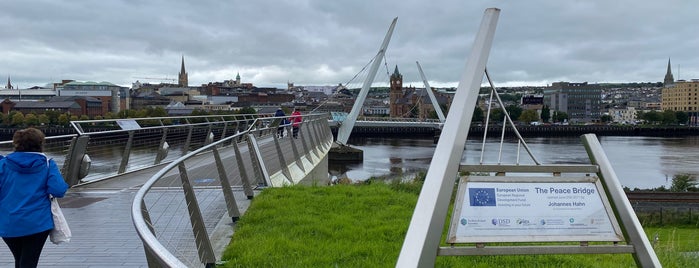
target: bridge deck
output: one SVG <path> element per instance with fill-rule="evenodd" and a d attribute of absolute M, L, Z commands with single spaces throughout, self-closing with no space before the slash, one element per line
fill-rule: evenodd
<path fill-rule="evenodd" d="M 131 219 L 131 206 L 135 193 L 142 184 L 156 172 L 158 168 L 154 168 L 111 179 L 70 189 L 65 198 L 59 199 L 74 236 L 70 243 L 58 245 L 51 244 L 48 240 L 40 258 L 39 267 L 147 267 L 146 260 L 142 243 L 135 231 Z M 211 242 L 217 247 L 216 251 L 220 254 L 229 242 L 233 230 L 230 218 L 224 217 L 218 225 L 225 228 L 217 228 L 221 235 L 211 236 L 220 239 Z M 14 266 L 14 260 L 9 250 L 3 243 L 0 247 L 0 267 L 10 267 Z M 250 203 L 241 189 L 234 190 L 234 194 L 242 214 Z"/>
<path fill-rule="evenodd" d="M 43 250 L 39 263 L 40 267 L 147 267 L 143 245 L 134 228 L 131 217 L 131 208 L 133 199 L 140 186 L 165 165 L 161 165 L 147 169 L 122 175 L 112 178 L 83 185 L 69 189 L 65 197 L 59 200 L 73 235 L 71 242 L 55 246 L 48 240 Z M 207 191 L 199 201 L 201 206 L 212 208 L 204 214 L 206 226 L 213 226 L 210 235 L 218 259 L 229 242 L 236 225 L 225 214 L 225 207 L 221 206 L 223 195 L 221 191 L 207 186 L 220 185 L 216 180 L 212 181 L 206 180 L 199 181 L 190 177 L 193 185 Z M 244 213 L 250 204 L 242 188 L 241 178 L 231 178 L 231 183 L 240 213 Z M 150 195 L 172 198 L 182 199 L 182 190 L 168 187 L 156 187 L 151 190 Z M 11 267 L 15 264 L 12 255 L 4 243 L 0 243 L 0 267 Z M 267 170 L 280 170 L 276 153 L 266 153 L 264 160 L 270 164 Z M 280 141 L 283 152 L 291 152 L 291 141 L 300 144 L 301 139 L 293 139 L 286 137 Z M 268 138 L 260 142 L 261 150 L 274 150 L 274 143 Z M 179 232 L 191 235 L 191 229 L 177 227 Z M 158 207 L 149 208 L 151 215 L 159 215 Z M 184 222 L 179 224 L 186 227 L 189 223 L 189 219 L 175 219 Z M 188 252 L 184 254 L 192 255 L 196 260 L 196 252 Z M 247 148 L 241 148 L 242 154 L 248 154 Z M 255 191 L 255 196 L 260 192 Z M 218 203 L 212 205 L 207 203 Z M 304 139 L 304 135 L 299 135 Z"/>

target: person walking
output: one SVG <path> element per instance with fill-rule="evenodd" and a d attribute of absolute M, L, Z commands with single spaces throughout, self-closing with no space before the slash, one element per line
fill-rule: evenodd
<path fill-rule="evenodd" d="M 54 227 L 49 196 L 63 197 L 68 187 L 55 162 L 42 153 L 45 140 L 45 136 L 43 132 L 35 128 L 28 128 L 14 132 L 13 138 L 14 151 L 5 157 L 0 156 L 0 235 L 11 251 L 15 260 L 15 268 L 36 267 L 44 245 L 50 232 Z"/>
<path fill-rule="evenodd" d="M 291 115 L 290 120 L 291 118 L 292 130 L 293 138 L 297 139 L 298 138 L 299 128 L 302 121 L 301 112 L 296 109 L 295 108 Z"/>
<path fill-rule="evenodd" d="M 286 116 L 284 112 L 281 107 L 277 109 L 274 116 L 277 117 L 281 117 L 280 122 L 278 126 L 278 131 L 277 133 L 279 138 L 283 138 L 284 132 L 284 127 L 289 124 L 288 123 L 287 120 L 285 116 Z"/>

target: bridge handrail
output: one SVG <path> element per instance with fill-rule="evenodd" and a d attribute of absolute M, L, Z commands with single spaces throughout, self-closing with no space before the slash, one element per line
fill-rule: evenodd
<path fill-rule="evenodd" d="M 245 131 L 236 134 L 211 143 L 186 154 L 168 164 L 148 179 L 138 191 L 133 199 L 131 211 L 132 219 L 136 231 L 143 243 L 147 256 L 152 257 L 161 265 L 165 267 L 188 267 L 185 263 L 180 260 L 165 247 L 156 237 L 153 230 L 150 229 L 154 227 L 146 218 L 148 213 L 145 203 L 146 194 L 152 189 L 155 184 L 169 172 L 180 165 L 183 165 L 184 161 L 223 145 L 227 142 L 252 134 L 267 131 L 275 134 L 281 120 L 276 119 L 289 118 L 291 116 L 277 117 L 273 117 L 256 118 Z M 317 123 L 324 123 L 327 128 L 327 114 L 309 114 L 301 116 L 303 120 L 302 125 Z M 330 133 L 328 128 L 326 135 Z"/>
<path fill-rule="evenodd" d="M 104 127 L 119 127 L 119 122 L 127 121 L 131 120 L 137 122 L 142 121 L 146 122 L 157 121 L 160 125 L 150 126 L 139 126 L 139 129 L 158 129 L 174 127 L 179 127 L 185 124 L 173 124 L 172 122 L 168 123 L 168 120 L 178 119 L 186 121 L 185 125 L 207 125 L 215 123 L 240 122 L 254 120 L 261 118 L 269 118 L 274 116 L 274 114 L 265 113 L 261 114 L 246 114 L 224 115 L 212 115 L 173 117 L 157 117 L 135 118 L 101 119 L 103 120 L 78 120 L 70 122 L 71 126 L 75 129 L 78 135 L 91 135 L 121 132 L 127 132 L 134 129 L 126 129 L 122 128 L 110 130 L 97 129 L 97 131 L 89 131 L 90 129 L 85 130 L 82 124 L 105 124 Z M 195 121 L 196 119 L 207 120 L 204 122 L 190 122 L 190 120 Z M 212 120 L 214 119 L 221 119 L 219 120 Z"/>

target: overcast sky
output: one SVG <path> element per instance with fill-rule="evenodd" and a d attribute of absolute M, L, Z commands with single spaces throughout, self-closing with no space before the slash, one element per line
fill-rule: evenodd
<path fill-rule="evenodd" d="M 392 19 L 399 19 L 376 81 L 378 85 L 388 83 L 387 71 L 391 73 L 397 65 L 404 78 L 404 85 L 423 86 L 415 62 L 419 61 L 431 85 L 437 87 L 456 86 L 463 70 L 476 32 L 486 8 L 495 7 L 502 9 L 487 67 L 496 86 L 543 85 L 558 81 L 581 82 L 662 82 L 670 58 L 675 79 L 698 79 L 699 73 L 699 0 L 603 0 L 581 1 L 533 0 L 521 1 L 449 0 L 418 1 L 408 0 L 373 1 L 352 0 L 244 1 L 201 0 L 193 1 L 169 0 L 88 0 L 10 0 L 0 2 L 0 82 L 10 77 L 14 86 L 24 88 L 67 79 L 82 81 L 104 81 L 126 86 L 135 81 L 158 83 L 166 80 L 147 80 L 140 77 L 176 79 L 183 55 L 191 86 L 209 82 L 233 79 L 239 72 L 242 80 L 260 86 L 285 87 L 287 81 L 300 85 L 334 85 L 351 81 L 350 86 L 360 87 L 362 77 L 352 80 L 377 52 Z"/>

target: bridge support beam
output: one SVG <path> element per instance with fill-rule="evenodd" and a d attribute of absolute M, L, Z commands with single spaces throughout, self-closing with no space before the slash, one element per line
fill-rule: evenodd
<path fill-rule="evenodd" d="M 452 108 L 448 114 L 440 139 L 435 150 L 434 155 L 412 217 L 397 263 L 395 267 L 434 267 L 443 228 L 445 223 L 449 205 L 468 133 L 481 82 L 482 82 L 486 64 L 493 39 L 500 10 L 495 8 L 489 8 L 485 12 L 468 58 L 466 66 L 452 102 Z"/>

